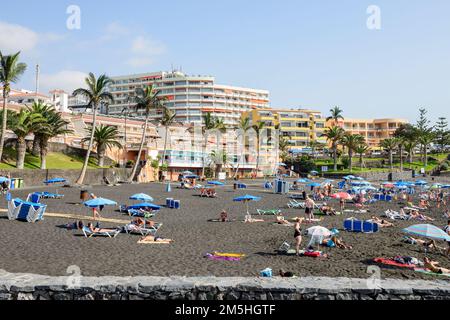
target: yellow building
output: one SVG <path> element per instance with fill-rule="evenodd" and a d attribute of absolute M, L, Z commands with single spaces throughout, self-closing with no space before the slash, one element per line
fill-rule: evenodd
<path fill-rule="evenodd" d="M 257 109 L 244 113 L 243 117 L 249 117 L 251 125 L 261 122 L 266 123 L 266 128 L 275 130 L 277 127 L 280 133 L 280 136 L 288 138 L 290 143 L 291 149 L 308 150 L 311 142 L 326 143 L 326 139 L 322 137 L 322 135 L 325 129 L 326 119 L 322 117 L 322 112 L 305 109 Z"/>
<path fill-rule="evenodd" d="M 338 121 L 338 125 L 344 129 L 344 130 L 353 134 L 359 134 L 363 136 L 366 140 L 367 144 L 373 149 L 378 149 L 381 141 L 388 138 L 392 137 L 397 128 L 399 128 L 402 124 L 406 124 L 409 122 L 404 119 L 393 118 L 383 119 L 346 119 Z M 332 120 L 327 122 L 327 127 L 333 126 L 335 122 Z"/>

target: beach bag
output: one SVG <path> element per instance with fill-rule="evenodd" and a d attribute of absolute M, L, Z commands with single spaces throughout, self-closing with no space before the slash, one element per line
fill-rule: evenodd
<path fill-rule="evenodd" d="M 285 252 L 287 252 L 290 248 L 289 242 L 288 244 L 285 240 L 285 243 L 284 241 L 280 247 L 279 247 L 278 251 Z"/>

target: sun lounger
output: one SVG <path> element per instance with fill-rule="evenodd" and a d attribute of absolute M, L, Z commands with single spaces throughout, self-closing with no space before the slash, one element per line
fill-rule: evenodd
<path fill-rule="evenodd" d="M 259 215 L 277 215 L 281 213 L 281 210 L 276 209 L 272 209 L 268 210 L 257 209 L 258 216 Z"/>
<path fill-rule="evenodd" d="M 297 208 L 304 209 L 305 207 L 305 202 L 299 202 L 294 199 L 293 199 L 286 205 L 290 208 Z"/>
<path fill-rule="evenodd" d="M 105 237 L 114 238 L 120 233 L 120 230 L 119 229 L 106 232 L 94 232 L 90 230 L 87 226 L 83 226 L 82 231 L 85 237 L 88 238 L 99 236 Z"/>
<path fill-rule="evenodd" d="M 129 215 L 135 217 L 139 217 L 146 218 L 146 219 L 154 217 L 154 212 L 148 212 L 140 210 L 134 209 L 129 209 L 128 212 Z"/>
<path fill-rule="evenodd" d="M 408 264 L 403 264 L 396 261 L 392 259 L 380 258 L 375 258 L 373 261 L 379 264 L 380 264 L 393 267 L 403 268 L 412 269 L 416 268 L 416 265 Z"/>
<path fill-rule="evenodd" d="M 29 202 L 36 203 L 40 203 L 41 198 L 41 194 L 37 193 L 32 193 L 28 195 L 26 201 Z"/>
<path fill-rule="evenodd" d="M 133 224 L 129 224 L 125 226 L 124 226 L 123 230 L 128 234 L 139 234 L 143 236 L 151 235 L 155 236 L 157 232 L 162 225 L 163 224 L 156 224 L 152 227 L 141 227 Z"/>
<path fill-rule="evenodd" d="M 377 223 L 366 221 L 359 220 L 354 218 L 351 218 L 344 221 L 344 229 L 347 231 L 353 232 L 370 233 L 374 233 L 379 231 L 379 227 Z"/>

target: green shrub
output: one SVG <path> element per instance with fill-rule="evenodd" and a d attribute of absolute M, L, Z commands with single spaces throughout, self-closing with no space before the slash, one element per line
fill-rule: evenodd
<path fill-rule="evenodd" d="M 348 169 L 350 165 L 350 160 L 348 156 L 343 156 L 341 159 L 342 167 L 343 165 L 344 169 Z"/>

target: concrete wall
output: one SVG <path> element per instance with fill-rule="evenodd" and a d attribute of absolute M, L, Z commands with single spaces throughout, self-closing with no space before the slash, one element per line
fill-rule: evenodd
<path fill-rule="evenodd" d="M 0 300 L 162 300 L 401 300 L 450 300 L 450 283 L 445 281 L 399 280 L 390 279 L 376 281 L 372 283 L 371 279 L 327 278 L 316 277 L 285 279 L 279 278 L 232 278 L 198 277 L 194 278 L 178 277 L 165 278 L 159 277 L 81 277 L 77 276 L 59 277 L 54 277 L 25 274 L 13 274 L 0 270 Z"/>
<path fill-rule="evenodd" d="M 9 176 L 12 178 L 20 178 L 24 179 L 24 187 L 43 186 L 43 181 L 53 178 L 61 177 L 67 179 L 70 184 L 74 184 L 78 178 L 80 173 L 80 169 L 74 170 L 60 170 L 56 169 L 42 170 L 37 169 L 33 170 L 23 169 L 25 170 L 10 169 L 12 170 L 0 170 L 0 175 Z M 111 183 L 119 181 L 126 181 L 128 177 L 131 173 L 131 169 L 117 168 L 106 168 L 104 169 L 88 169 L 84 183 L 90 185 L 97 185 L 102 184 L 103 178 L 105 175 Z"/>

